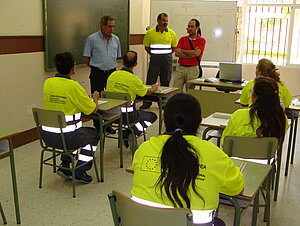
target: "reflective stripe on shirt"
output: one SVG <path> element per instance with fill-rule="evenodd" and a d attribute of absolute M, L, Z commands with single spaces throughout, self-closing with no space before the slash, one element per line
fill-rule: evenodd
<path fill-rule="evenodd" d="M 153 54 L 167 54 L 172 53 L 172 49 L 171 45 L 159 44 L 151 44 L 150 47 L 150 53 Z"/>

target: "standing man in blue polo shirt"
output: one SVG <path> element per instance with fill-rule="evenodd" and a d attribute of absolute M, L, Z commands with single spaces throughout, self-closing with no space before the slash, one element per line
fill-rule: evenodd
<path fill-rule="evenodd" d="M 117 64 L 116 59 L 121 56 L 121 48 L 119 38 L 113 34 L 115 25 L 115 21 L 112 17 L 108 16 L 102 16 L 100 23 L 100 30 L 97 32 L 90 35 L 86 40 L 83 55 L 83 60 L 91 69 L 90 75 L 91 93 L 95 91 L 102 92 L 106 86 L 107 80 L 109 76 L 112 72 L 116 71 Z"/>

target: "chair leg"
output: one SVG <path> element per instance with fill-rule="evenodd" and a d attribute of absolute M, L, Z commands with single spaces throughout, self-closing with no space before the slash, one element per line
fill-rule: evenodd
<path fill-rule="evenodd" d="M 94 166 L 96 174 L 97 181 L 100 182 L 99 172 L 97 166 L 95 154 L 94 150 L 92 153 L 93 158 L 92 162 L 93 161 Z M 93 150 L 92 147 L 92 145 L 89 146 L 91 146 L 91 150 Z"/>
<path fill-rule="evenodd" d="M 56 164 L 57 166 L 56 161 L 56 153 L 54 152 L 52 152 L 53 156 L 53 173 L 56 173 Z M 54 148 L 53 150 L 55 150 Z"/>
<path fill-rule="evenodd" d="M 257 217 L 259 210 L 259 191 L 258 191 L 254 199 L 253 209 L 252 218 L 252 226 L 256 226 L 257 222 Z"/>
<path fill-rule="evenodd" d="M 104 131 L 103 127 L 100 124 L 100 142 L 99 140 L 100 146 L 100 181 L 103 182 L 104 182 L 104 144 L 105 140 Z"/>
<path fill-rule="evenodd" d="M 282 153 L 282 144 L 279 148 L 279 150 L 277 152 L 277 169 L 275 181 L 274 199 L 272 200 L 277 201 L 278 193 L 279 182 L 280 174 L 281 163 Z"/>
<path fill-rule="evenodd" d="M 122 118 L 121 116 L 120 120 L 118 132 L 119 132 L 118 137 L 118 145 L 120 157 L 120 168 L 123 168 L 123 140 L 122 125 Z"/>
<path fill-rule="evenodd" d="M 72 160 L 71 165 L 72 169 L 71 167 L 72 173 L 72 182 L 73 194 L 73 198 L 77 197 L 76 196 L 75 185 L 75 156 L 72 155 L 71 160 Z"/>
<path fill-rule="evenodd" d="M 39 184 L 39 188 L 42 188 L 42 183 L 43 169 L 44 154 L 44 150 L 41 151 L 40 164 L 40 175 Z"/>
<path fill-rule="evenodd" d="M 0 201 L 0 211 L 2 218 L 4 224 L 7 224 L 7 222 L 2 206 Z"/>
<path fill-rule="evenodd" d="M 294 123 L 295 121 L 293 115 L 292 113 L 292 115 L 290 128 L 289 139 L 288 144 L 287 155 L 286 160 L 285 175 L 286 177 L 288 174 L 288 173 L 290 161 L 291 150 L 292 142 L 294 127 Z"/>

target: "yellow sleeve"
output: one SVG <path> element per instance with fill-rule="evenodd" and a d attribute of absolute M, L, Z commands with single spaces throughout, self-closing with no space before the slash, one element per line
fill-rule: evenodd
<path fill-rule="evenodd" d="M 174 49 L 177 45 L 178 43 L 177 37 L 175 32 L 173 30 L 172 35 L 173 36 L 171 45 Z"/>
<path fill-rule="evenodd" d="M 96 104 L 93 101 L 88 95 L 86 92 L 78 82 L 75 83 L 77 84 L 76 87 L 75 94 L 77 98 L 76 99 L 76 105 L 80 111 L 87 115 L 91 114 L 94 110 L 96 108 Z"/>
<path fill-rule="evenodd" d="M 282 97 L 282 99 L 284 102 L 285 107 L 287 108 L 291 105 L 292 101 L 292 96 L 288 88 L 284 85 L 283 84 L 283 89 L 284 91 Z"/>
<path fill-rule="evenodd" d="M 150 42 L 150 31 L 151 30 L 147 31 L 145 35 L 143 40 L 143 44 L 145 47 L 149 47 L 151 43 Z"/>
<path fill-rule="evenodd" d="M 228 157 L 227 160 L 227 167 L 224 174 L 224 183 L 220 188 L 220 193 L 225 194 L 231 196 L 237 195 L 238 194 L 243 190 L 244 186 L 244 179 L 239 167 L 236 167 L 232 161 L 230 157 Z"/>
<path fill-rule="evenodd" d="M 236 129 L 235 120 L 235 111 L 231 116 L 226 127 L 222 133 L 221 142 L 222 146 L 223 145 L 225 136 L 230 135 L 234 135 L 235 127 Z"/>
<path fill-rule="evenodd" d="M 254 82 L 252 79 L 251 82 L 250 80 L 242 90 L 242 93 L 240 97 L 240 103 L 243 105 L 251 105 L 252 101 L 251 100 L 251 94 L 250 90 L 253 89 L 254 83 Z"/>
<path fill-rule="evenodd" d="M 143 84 L 143 82 L 138 78 L 137 77 L 135 87 L 135 91 L 136 95 L 141 96 L 141 97 L 145 96 L 148 90 L 147 86 Z"/>

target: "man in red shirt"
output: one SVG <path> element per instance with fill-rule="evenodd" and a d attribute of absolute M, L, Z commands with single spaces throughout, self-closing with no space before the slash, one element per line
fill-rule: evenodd
<path fill-rule="evenodd" d="M 196 19 L 192 19 L 188 22 L 187 33 L 190 35 L 181 37 L 175 50 L 175 56 L 179 57 L 179 66 L 177 67 L 176 74 L 174 80 L 174 87 L 178 87 L 181 92 L 186 82 L 186 81 L 198 78 L 199 75 L 202 76 L 202 70 L 200 66 L 201 59 L 206 45 L 206 41 L 201 35 L 200 22 Z"/>

